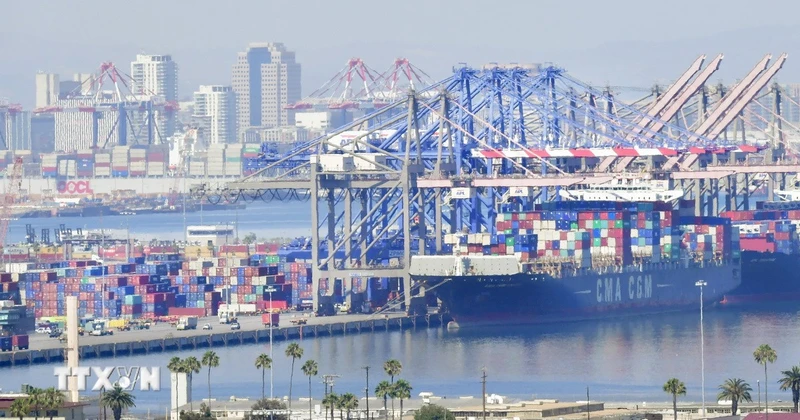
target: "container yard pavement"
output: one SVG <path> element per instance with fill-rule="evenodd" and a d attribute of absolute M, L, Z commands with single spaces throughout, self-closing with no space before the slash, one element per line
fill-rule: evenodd
<path fill-rule="evenodd" d="M 81 345 L 107 344 L 151 340 L 163 338 L 173 338 L 199 336 L 204 336 L 217 333 L 231 332 L 231 325 L 220 324 L 218 318 L 213 316 L 199 318 L 197 330 L 186 330 L 180 331 L 168 323 L 159 323 L 152 325 L 149 330 L 116 331 L 110 336 L 91 336 L 87 334 L 78 338 Z M 351 322 L 375 319 L 382 319 L 387 316 L 392 319 L 405 317 L 405 313 L 398 312 L 378 315 L 351 314 L 322 317 L 308 316 L 308 325 L 323 325 L 342 322 Z M 66 347 L 66 342 L 62 343 L 56 338 L 51 338 L 46 334 L 31 334 L 30 339 L 30 350 L 44 350 L 62 348 Z M 253 316 L 239 316 L 240 332 L 263 330 L 268 328 L 263 325 L 260 314 Z M 292 312 L 281 314 L 280 328 L 293 326 L 290 320 L 303 317 L 307 313 Z M 202 330 L 202 326 L 207 323 L 212 325 L 212 330 Z"/>

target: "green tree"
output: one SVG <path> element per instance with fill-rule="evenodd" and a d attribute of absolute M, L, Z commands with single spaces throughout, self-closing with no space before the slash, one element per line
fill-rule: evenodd
<path fill-rule="evenodd" d="M 800 400 L 800 367 L 794 366 L 789 370 L 780 372 L 784 376 L 779 381 L 781 391 L 791 390 L 794 407 L 793 408 L 793 412 L 798 413 L 798 403 Z"/>
<path fill-rule="evenodd" d="M 296 343 L 290 343 L 287 347 L 285 351 L 286 356 L 291 358 L 292 361 L 290 376 L 289 401 L 288 408 L 291 412 L 292 397 L 293 377 L 295 361 L 297 359 L 301 359 L 303 355 L 303 349 Z"/>
<path fill-rule="evenodd" d="M 402 366 L 401 362 L 395 359 L 390 359 L 384 363 L 384 369 L 387 375 L 389 375 L 391 380 L 391 384 L 394 384 L 394 377 L 399 376 L 402 371 Z M 393 417 L 395 417 L 394 404 L 394 397 L 392 397 L 390 391 L 391 402 L 391 406 Z"/>
<path fill-rule="evenodd" d="M 30 406 L 27 398 L 16 398 L 12 403 L 10 407 L 10 411 L 9 415 L 13 417 L 19 417 L 20 420 L 27 416 L 30 411 Z"/>
<path fill-rule="evenodd" d="M 248 245 L 256 242 L 257 238 L 255 233 L 251 232 L 244 237 L 243 242 L 243 243 Z"/>
<path fill-rule="evenodd" d="M 180 420 L 216 420 L 216 417 L 212 415 L 210 408 L 205 403 L 201 403 L 200 409 L 198 413 L 181 411 L 180 414 Z"/>
<path fill-rule="evenodd" d="M 740 401 L 751 402 L 752 400 L 750 393 L 752 389 L 749 384 L 742 379 L 736 378 L 728 378 L 723 384 L 718 387 L 720 391 L 717 397 L 720 400 L 731 400 L 732 415 L 736 416 L 738 409 L 738 405 Z"/>
<path fill-rule="evenodd" d="M 686 396 L 686 389 L 685 384 L 676 378 L 670 378 L 663 386 L 663 391 L 673 396 L 673 403 L 674 419 L 677 420 L 677 396 Z"/>
<path fill-rule="evenodd" d="M 46 404 L 44 392 L 41 388 L 32 388 L 27 392 L 28 396 L 27 398 L 30 410 L 34 415 L 34 417 L 38 419 L 41 411 L 45 406 Z"/>
<path fill-rule="evenodd" d="M 124 390 L 119 385 L 115 385 L 113 389 L 104 393 L 101 398 L 100 402 L 102 406 L 110 408 L 114 417 L 114 420 L 121 420 L 122 410 L 135 407 L 135 397 L 131 394 Z"/>
<path fill-rule="evenodd" d="M 55 388 L 51 387 L 44 390 L 42 394 L 43 398 L 43 409 L 50 418 L 51 420 L 54 416 L 58 415 L 58 411 L 63 405 L 65 401 L 65 397 L 63 393 Z"/>
<path fill-rule="evenodd" d="M 191 387 L 193 374 L 201 372 L 202 365 L 200 361 L 194 356 L 190 356 L 183 360 L 184 370 L 187 375 L 189 387 L 190 385 Z M 190 411 L 193 412 L 193 401 L 190 400 Z"/>
<path fill-rule="evenodd" d="M 340 410 L 340 417 L 341 415 L 341 410 L 345 411 L 347 415 L 346 418 L 350 420 L 350 412 L 358 408 L 359 403 L 358 399 L 354 394 L 350 393 L 345 393 L 338 398 L 337 402 L 337 406 Z"/>
<path fill-rule="evenodd" d="M 322 404 L 326 409 L 326 411 L 329 407 L 331 415 L 331 420 L 333 420 L 334 416 L 334 410 L 338 403 L 339 396 L 334 393 L 328 393 L 323 399 Z"/>
<path fill-rule="evenodd" d="M 250 408 L 255 411 L 278 410 L 287 410 L 287 406 L 280 400 L 263 398 L 255 402 L 255 404 Z M 285 414 L 251 414 L 245 417 L 246 420 L 289 420 L 289 416 Z"/>
<path fill-rule="evenodd" d="M 170 372 L 175 373 L 184 373 L 185 369 L 183 361 L 178 357 L 172 357 L 168 363 L 167 368 Z M 175 408 L 176 406 L 175 413 L 179 416 L 178 410 L 178 406 L 177 393 L 175 393 Z"/>
<path fill-rule="evenodd" d="M 768 390 L 767 392 L 768 385 L 767 364 L 776 362 L 777 354 L 768 344 L 762 344 L 754 351 L 753 355 L 754 359 L 758 364 L 762 364 L 764 366 L 765 380 L 764 386 L 765 396 L 765 411 L 766 419 L 768 420 Z"/>
<path fill-rule="evenodd" d="M 454 414 L 445 408 L 441 406 L 433 404 L 426 404 L 421 407 L 414 415 L 414 420 L 455 420 Z"/>
<path fill-rule="evenodd" d="M 311 420 L 313 411 L 312 400 L 312 378 L 318 374 L 318 365 L 316 361 L 312 360 L 308 360 L 302 365 L 301 371 L 308 377 L 309 385 L 308 392 L 309 390 L 309 420 Z"/>
<path fill-rule="evenodd" d="M 385 418 L 388 420 L 388 411 L 387 402 L 389 397 L 392 393 L 392 386 L 389 382 L 384 380 L 377 384 L 375 391 L 375 397 L 383 399 L 384 405 Z"/>
<path fill-rule="evenodd" d="M 255 363 L 255 367 L 262 370 L 262 400 L 266 399 L 265 398 L 265 373 L 266 369 L 271 369 L 272 359 L 266 354 L 260 354 L 256 359 Z"/>
<path fill-rule="evenodd" d="M 409 399 L 411 396 L 411 392 L 412 388 L 409 382 L 400 378 L 396 383 L 392 385 L 392 398 L 396 398 L 400 400 L 400 416 L 402 419 L 403 413 L 403 401 Z"/>
<path fill-rule="evenodd" d="M 213 351 L 210 350 L 205 352 L 203 356 L 201 361 L 202 365 L 208 367 L 208 380 L 207 378 L 208 386 L 208 402 L 210 405 L 211 397 L 211 369 L 219 366 L 220 360 L 219 356 Z"/>

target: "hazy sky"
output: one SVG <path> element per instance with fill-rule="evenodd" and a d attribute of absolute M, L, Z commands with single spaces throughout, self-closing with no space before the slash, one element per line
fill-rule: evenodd
<path fill-rule="evenodd" d="M 171 54 L 180 65 L 180 97 L 187 97 L 201 84 L 229 84 L 231 68 L 237 52 L 245 49 L 249 41 L 283 41 L 303 65 L 303 93 L 310 93 L 335 74 L 350 57 L 360 57 L 375 70 L 387 69 L 395 57 L 404 56 L 435 78 L 445 77 L 459 61 L 478 66 L 488 62 L 553 62 L 567 69 L 574 77 L 596 84 L 645 87 L 675 79 L 699 54 L 726 54 L 721 69 L 712 79 L 730 82 L 744 75 L 765 53 L 789 52 L 789 60 L 777 77 L 783 82 L 800 82 L 800 54 L 793 54 L 800 46 L 800 0 L 752 0 L 647 2 L 642 0 L 528 1 L 523 0 L 473 1 L 404 0 L 391 2 L 368 0 L 310 1 L 164 0 L 59 2 L 28 0 L 2 2 L 0 25 L 0 95 L 31 108 L 34 98 L 34 73 L 40 71 L 66 74 L 94 71 L 102 61 L 112 61 L 127 72 L 136 53 Z"/>

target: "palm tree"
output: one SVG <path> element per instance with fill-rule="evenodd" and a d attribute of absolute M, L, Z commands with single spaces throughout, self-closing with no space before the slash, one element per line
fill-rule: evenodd
<path fill-rule="evenodd" d="M 183 361 L 178 357 L 172 357 L 168 363 L 167 367 L 170 372 L 175 373 L 183 373 L 185 369 Z M 178 416 L 178 393 L 175 393 L 175 406 L 176 416 Z M 177 383 L 177 378 L 176 381 Z"/>
<path fill-rule="evenodd" d="M 111 409 L 115 420 L 120 420 L 124 409 L 135 407 L 135 396 L 122 389 L 119 385 L 115 385 L 113 389 L 104 393 L 101 398 L 100 402 L 102 406 L 107 407 Z"/>
<path fill-rule="evenodd" d="M 339 397 L 337 394 L 331 392 L 325 396 L 322 402 L 326 409 L 330 407 L 331 416 L 331 420 L 333 420 L 334 416 L 334 408 L 337 406 Z"/>
<path fill-rule="evenodd" d="M 777 358 L 777 353 L 767 344 L 762 344 L 753 352 L 754 359 L 758 364 L 763 364 L 764 368 L 765 376 L 765 407 L 766 419 L 768 420 L 768 393 L 767 389 L 768 385 L 767 383 L 768 379 L 767 374 L 767 363 L 774 363 Z"/>
<path fill-rule="evenodd" d="M 387 404 L 388 398 L 392 393 L 392 386 L 389 382 L 384 380 L 377 384 L 375 391 L 375 396 L 378 398 L 382 398 L 384 402 L 385 418 L 388 419 L 388 413 Z"/>
<path fill-rule="evenodd" d="M 409 399 L 411 396 L 411 392 L 412 388 L 409 382 L 400 378 L 392 387 L 392 397 L 400 399 L 400 403 L 401 419 L 403 415 L 403 400 Z"/>
<path fill-rule="evenodd" d="M 292 397 L 293 376 L 295 360 L 302 358 L 303 354 L 303 349 L 296 343 L 290 343 L 287 347 L 285 351 L 286 356 L 292 359 L 291 371 L 290 376 L 289 401 L 288 406 L 288 410 L 291 411 Z"/>
<path fill-rule="evenodd" d="M 65 397 L 63 393 L 55 388 L 51 387 L 43 390 L 43 408 L 51 420 L 55 414 L 53 414 L 54 410 L 57 415 L 59 409 L 62 407 L 65 401 Z"/>
<path fill-rule="evenodd" d="M 20 420 L 27 416 L 30 411 L 30 406 L 27 398 L 18 398 L 13 401 L 10 407 L 10 411 L 9 415 L 15 417 L 19 417 Z"/>
<path fill-rule="evenodd" d="M 390 359 L 384 363 L 384 369 L 387 375 L 389 375 L 391 379 L 391 384 L 394 384 L 394 377 L 399 375 L 402 370 L 402 366 L 401 362 L 395 359 Z M 391 397 L 391 403 L 393 419 L 395 415 L 394 408 L 394 397 Z M 391 391 L 389 395 L 391 396 Z"/>
<path fill-rule="evenodd" d="M 685 384 L 676 378 L 670 378 L 663 386 L 663 390 L 667 393 L 672 395 L 673 399 L 673 403 L 674 419 L 677 420 L 677 396 L 686 396 L 686 389 Z"/>
<path fill-rule="evenodd" d="M 210 405 L 211 395 L 211 385 L 210 381 L 211 373 L 211 369 L 219 366 L 220 359 L 218 355 L 213 351 L 210 350 L 205 352 L 203 356 L 201 361 L 202 365 L 208 367 L 208 402 Z"/>
<path fill-rule="evenodd" d="M 262 370 L 262 399 L 266 398 L 265 397 L 265 369 L 271 369 L 272 359 L 266 354 L 260 354 L 256 359 L 255 363 L 255 367 Z"/>
<path fill-rule="evenodd" d="M 40 412 L 43 408 L 45 404 L 45 400 L 44 391 L 39 388 L 33 388 L 28 391 L 28 402 L 30 410 L 34 413 L 34 417 L 38 419 Z"/>
<path fill-rule="evenodd" d="M 301 370 L 308 377 L 309 381 L 309 419 L 311 420 L 313 411 L 312 402 L 312 377 L 318 375 L 318 365 L 316 361 L 312 360 L 307 360 L 302 367 Z"/>
<path fill-rule="evenodd" d="M 728 378 L 723 384 L 719 386 L 720 391 L 718 395 L 718 400 L 730 400 L 732 403 L 732 415 L 735 416 L 738 410 L 738 405 L 740 401 L 748 402 L 752 401 L 750 393 L 752 389 L 749 384 L 742 379 L 736 378 Z"/>
<path fill-rule="evenodd" d="M 337 405 L 340 410 L 340 418 L 341 416 L 341 410 L 345 410 L 347 414 L 347 419 L 350 420 L 350 411 L 358 408 L 358 398 L 354 394 L 350 393 L 345 393 L 339 397 L 337 401 Z"/>
<path fill-rule="evenodd" d="M 190 356 L 183 360 L 184 368 L 188 379 L 187 383 L 191 386 L 193 374 L 200 372 L 202 366 L 199 360 L 195 356 Z M 190 411 L 193 412 L 193 402 L 194 401 L 190 400 Z"/>
<path fill-rule="evenodd" d="M 794 407 L 793 410 L 796 414 L 798 411 L 798 403 L 800 400 L 800 367 L 794 366 L 789 370 L 780 372 L 784 376 L 779 380 L 780 390 L 784 391 L 791 389 Z"/>

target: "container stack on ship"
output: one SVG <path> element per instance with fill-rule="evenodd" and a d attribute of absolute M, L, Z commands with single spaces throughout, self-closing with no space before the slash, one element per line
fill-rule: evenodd
<path fill-rule="evenodd" d="M 453 247 L 453 256 L 419 256 L 412 259 L 411 275 L 437 296 L 459 326 L 550 322 L 684 309 L 699 304 L 700 294 L 695 282 L 702 280 L 708 282 L 703 296 L 708 303 L 716 302 L 740 283 L 739 233 L 726 218 L 681 217 L 671 204 L 659 202 L 576 202 L 545 203 L 534 211 L 499 214 L 495 234 L 449 235 L 446 239 Z"/>
<path fill-rule="evenodd" d="M 740 286 L 725 295 L 724 303 L 733 304 L 800 300 L 800 251 L 797 225 L 800 221 L 800 210 L 772 210 L 764 209 L 760 210 L 722 212 L 722 216 L 730 218 L 733 224 L 738 227 L 741 238 L 742 260 L 742 281 Z M 772 207 L 768 203 L 765 207 Z"/>

